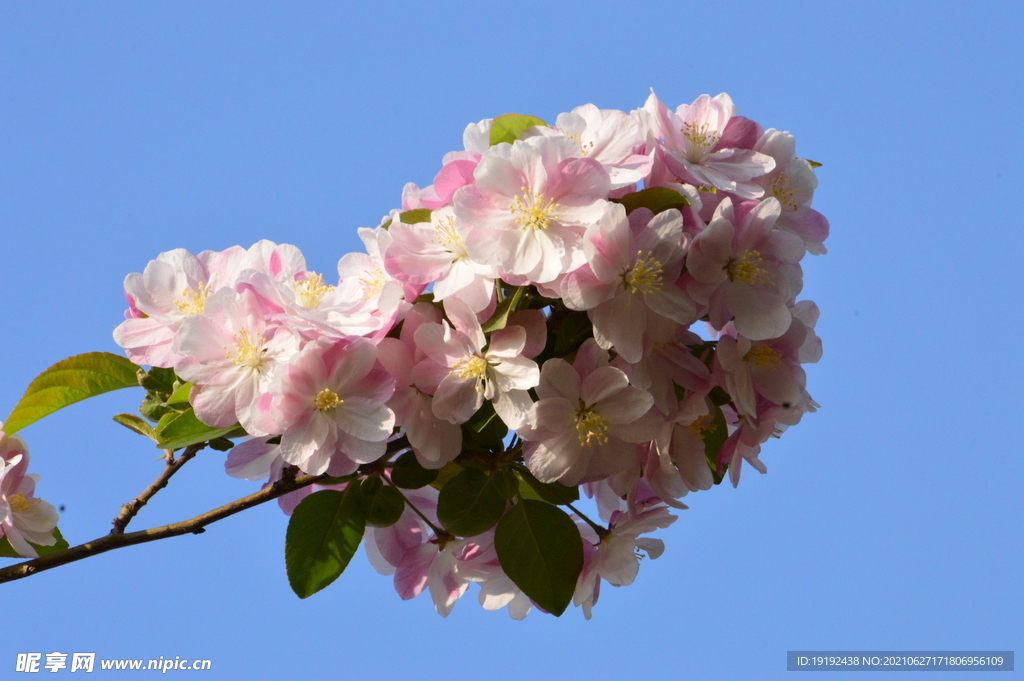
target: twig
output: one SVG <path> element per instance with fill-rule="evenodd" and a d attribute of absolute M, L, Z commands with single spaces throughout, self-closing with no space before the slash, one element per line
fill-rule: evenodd
<path fill-rule="evenodd" d="M 129 523 L 157 492 L 167 486 L 170 479 L 178 470 L 201 450 L 206 447 L 208 443 L 199 443 L 187 447 L 176 461 L 173 455 L 173 451 L 167 449 L 167 464 L 160 476 L 132 501 L 123 505 L 119 514 L 112 522 L 113 527 L 111 534 L 123 534 L 125 528 Z"/>
<path fill-rule="evenodd" d="M 60 552 L 0 569 L 0 583 L 21 579 L 43 571 L 116 549 L 186 534 L 199 534 L 205 531 L 205 526 L 247 509 L 275 499 L 298 489 L 317 483 L 329 476 L 320 475 L 300 477 L 291 481 L 280 480 L 258 492 L 229 503 L 188 520 L 155 528 L 129 533 L 114 533 Z"/>

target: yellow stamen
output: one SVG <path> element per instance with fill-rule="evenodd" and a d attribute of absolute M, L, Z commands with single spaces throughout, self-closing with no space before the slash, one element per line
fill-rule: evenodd
<path fill-rule="evenodd" d="M 775 371 L 779 365 L 782 357 L 782 353 L 766 345 L 758 345 L 751 348 L 746 354 L 743 359 L 757 368 Z"/>
<path fill-rule="evenodd" d="M 784 173 L 780 172 L 773 181 L 771 187 L 771 194 L 785 207 L 792 210 L 796 210 L 798 206 L 793 198 L 796 190 L 790 178 Z"/>
<path fill-rule="evenodd" d="M 542 193 L 532 192 L 524 186 L 521 190 L 526 201 L 517 195 L 509 207 L 511 213 L 518 216 L 515 222 L 520 225 L 522 229 L 531 229 L 536 230 L 548 228 L 552 220 L 556 220 L 555 210 L 560 205 L 549 199 L 545 199 Z"/>
<path fill-rule="evenodd" d="M 589 153 L 593 149 L 595 145 L 594 141 L 587 142 L 585 145 L 577 134 L 570 134 L 566 136 L 568 137 L 580 145 L 581 151 L 583 156 L 586 157 Z"/>
<path fill-rule="evenodd" d="M 456 255 L 456 259 L 468 258 L 468 255 L 465 250 L 462 238 L 458 233 L 455 227 L 455 221 L 454 217 L 449 215 L 443 218 L 433 226 L 435 237 L 431 240 L 446 250 Z"/>
<path fill-rule="evenodd" d="M 328 412 L 333 410 L 344 402 L 335 392 L 327 388 L 325 388 L 318 393 L 314 402 L 316 409 L 322 412 Z"/>
<path fill-rule="evenodd" d="M 189 288 L 185 288 L 177 299 L 175 299 L 175 305 L 182 314 L 190 316 L 196 314 L 203 314 L 205 306 L 205 301 L 209 295 L 210 289 L 207 284 L 200 282 L 196 290 Z"/>
<path fill-rule="evenodd" d="M 480 380 L 486 379 L 487 375 L 488 364 L 486 360 L 478 356 L 471 356 L 473 357 L 464 358 L 456 362 L 449 373 L 456 374 L 462 379 L 471 380 L 475 379 Z M 476 390 L 483 391 L 482 385 L 478 385 Z"/>
<path fill-rule="evenodd" d="M 318 308 L 324 297 L 336 288 L 332 285 L 326 285 L 322 275 L 315 273 L 309 273 L 305 280 L 294 282 L 291 286 L 297 297 L 299 304 L 306 308 L 313 309 Z"/>
<path fill-rule="evenodd" d="M 28 511 L 39 504 L 40 500 L 35 498 L 31 499 L 27 499 L 24 494 L 20 493 L 8 497 L 8 502 L 12 511 L 12 512 L 23 513 Z"/>
<path fill-rule="evenodd" d="M 703 440 L 709 434 L 714 432 L 718 427 L 713 423 L 713 416 L 708 414 L 697 417 L 688 427 L 696 435 Z"/>
<path fill-rule="evenodd" d="M 738 281 L 752 285 L 769 284 L 768 271 L 758 266 L 764 261 L 757 250 L 745 250 L 738 259 L 730 260 L 725 268 L 731 281 Z"/>
<path fill-rule="evenodd" d="M 258 369 L 263 365 L 263 361 L 266 351 L 262 346 L 266 339 L 257 333 L 254 337 L 245 327 L 241 327 L 237 333 L 233 335 L 233 350 L 225 346 L 225 357 L 237 366 L 247 366 L 253 369 Z"/>
<path fill-rule="evenodd" d="M 580 443 L 583 446 L 605 445 L 608 441 L 607 430 L 607 420 L 591 410 L 587 409 L 577 413 L 576 418 L 576 427 Z"/>
<path fill-rule="evenodd" d="M 649 253 L 645 259 L 639 250 L 634 266 L 623 274 L 623 287 L 629 289 L 631 293 L 638 293 L 648 294 L 654 291 L 661 290 L 663 269 L 660 262 Z"/>
<path fill-rule="evenodd" d="M 690 143 L 690 149 L 686 159 L 692 162 L 699 162 L 704 154 L 716 146 L 720 140 L 720 136 L 713 132 L 709 132 L 709 123 L 685 122 L 681 130 L 682 134 Z"/>
<path fill-rule="evenodd" d="M 362 300 L 368 300 L 373 297 L 380 294 L 387 281 L 387 277 L 382 269 L 378 267 L 372 270 L 366 270 L 366 276 L 358 280 L 363 287 L 363 295 Z"/>

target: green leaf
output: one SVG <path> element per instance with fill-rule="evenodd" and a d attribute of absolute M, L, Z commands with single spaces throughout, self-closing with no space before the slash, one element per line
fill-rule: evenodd
<path fill-rule="evenodd" d="M 714 415 L 710 423 L 702 429 L 701 436 L 704 441 L 706 458 L 713 474 L 713 481 L 716 486 L 722 482 L 724 476 L 718 474 L 717 457 L 728 436 L 728 431 L 725 417 L 721 409 L 716 406 Z"/>
<path fill-rule="evenodd" d="M 357 484 L 351 484 L 345 491 L 321 490 L 306 497 L 295 509 L 290 518 L 286 535 L 285 550 L 286 572 L 290 586 L 300 598 L 307 598 L 332 583 L 345 569 L 358 548 L 364 532 L 366 522 Z"/>
<path fill-rule="evenodd" d="M 463 446 L 465 450 L 489 453 L 504 452 L 504 439 L 508 431 L 507 427 L 494 411 L 493 406 L 490 401 L 485 401 L 483 405 L 463 426 Z"/>
<path fill-rule="evenodd" d="M 460 465 L 450 461 L 445 464 L 442 468 L 437 471 L 437 478 L 429 484 L 436 489 L 440 490 L 453 478 L 460 473 L 463 469 Z"/>
<path fill-rule="evenodd" d="M 388 527 L 395 524 L 401 517 L 405 508 L 405 500 L 401 493 L 392 486 L 383 486 L 375 491 L 366 489 L 366 483 L 372 480 L 379 480 L 379 478 L 369 478 L 364 480 L 361 489 L 363 504 L 367 525 L 374 527 Z"/>
<path fill-rule="evenodd" d="M 3 431 L 10 435 L 52 413 L 69 405 L 100 394 L 123 388 L 139 386 L 138 367 L 124 357 L 104 352 L 94 352 L 78 355 L 61 361 L 47 369 L 32 382 L 21 399 L 4 422 Z"/>
<path fill-rule="evenodd" d="M 448 531 L 458 536 L 469 537 L 479 535 L 494 526 L 501 518 L 508 502 L 503 494 L 503 480 L 472 469 L 467 469 L 462 471 L 441 488 L 438 498 L 437 512 L 438 520 Z"/>
<path fill-rule="evenodd" d="M 499 520 L 495 534 L 494 543 L 502 570 L 528 596 L 545 610 L 557 616 L 561 615 L 570 603 L 584 562 L 582 540 L 574 522 L 568 515 L 556 507 L 541 501 L 523 499 Z"/>
<path fill-rule="evenodd" d="M 150 424 L 140 417 L 131 414 L 123 413 L 112 417 L 114 421 L 139 434 L 150 438 L 156 442 L 160 441 L 159 436 L 154 428 Z"/>
<path fill-rule="evenodd" d="M 674 190 L 662 187 L 653 187 L 628 194 L 618 199 L 612 199 L 612 201 L 621 204 L 626 208 L 627 214 L 641 207 L 648 208 L 655 214 L 674 208 L 679 210 L 690 205 L 689 201 L 685 196 Z"/>
<path fill-rule="evenodd" d="M 814 169 L 821 167 L 822 167 L 823 164 L 809 159 L 803 159 L 808 162 L 810 166 Z"/>
<path fill-rule="evenodd" d="M 210 448 L 217 451 L 229 451 L 235 446 L 233 441 L 223 437 L 210 440 L 209 443 Z"/>
<path fill-rule="evenodd" d="M 179 404 L 188 404 L 191 390 L 194 384 L 190 383 L 184 383 L 174 391 L 167 400 L 166 404 L 170 405 Z"/>
<path fill-rule="evenodd" d="M 522 478 L 537 495 L 541 499 L 555 505 L 561 505 L 573 503 L 579 499 L 579 491 L 577 487 L 570 487 L 558 482 L 542 483 L 525 467 L 516 468 Z"/>
<path fill-rule="evenodd" d="M 509 469 L 500 469 L 495 471 L 491 475 L 491 483 L 502 497 L 510 502 L 516 495 L 519 490 L 519 480 L 513 471 Z"/>
<path fill-rule="evenodd" d="M 168 449 L 175 450 L 222 437 L 237 437 L 245 434 L 244 430 L 237 425 L 221 429 L 213 428 L 203 423 L 195 416 L 194 412 L 191 408 L 169 419 L 170 414 L 164 416 L 157 428 L 160 439 L 156 446 L 160 449 Z"/>
<path fill-rule="evenodd" d="M 65 550 L 69 548 L 69 544 L 63 537 L 58 528 L 54 528 L 54 535 L 57 540 L 56 544 L 52 546 L 44 546 L 28 542 L 37 552 L 40 558 Z M 25 558 L 16 552 L 6 536 L 0 537 L 0 557 L 21 558 Z"/>
<path fill-rule="evenodd" d="M 402 455 L 396 460 L 391 472 L 392 482 L 398 487 L 405 489 L 419 489 L 432 483 L 438 477 L 438 471 L 426 469 L 421 466 L 416 458 L 414 453 L 410 451 Z"/>
<path fill-rule="evenodd" d="M 483 332 L 488 333 L 505 328 L 509 314 L 516 309 L 516 307 L 522 298 L 526 289 L 525 285 L 517 288 L 512 295 L 507 296 L 497 306 L 495 311 L 489 319 L 481 325 Z"/>
<path fill-rule="evenodd" d="M 545 121 L 537 117 L 514 114 L 505 114 L 495 118 L 492 123 L 490 134 L 490 146 L 502 143 L 512 143 L 517 140 L 523 131 L 531 127 L 547 125 Z"/>
<path fill-rule="evenodd" d="M 409 224 L 417 224 L 431 221 L 432 210 L 427 209 L 415 209 L 401 212 L 398 217 L 402 223 Z"/>
<path fill-rule="evenodd" d="M 173 369 L 167 368 L 153 367 L 147 372 L 141 372 L 139 379 L 139 384 L 148 391 L 160 393 L 169 395 L 173 392 L 177 377 Z"/>
<path fill-rule="evenodd" d="M 178 413 L 175 409 L 167 406 L 157 394 L 149 392 L 140 406 L 139 411 L 143 416 L 151 421 L 158 422 L 165 416 L 170 413 Z"/>

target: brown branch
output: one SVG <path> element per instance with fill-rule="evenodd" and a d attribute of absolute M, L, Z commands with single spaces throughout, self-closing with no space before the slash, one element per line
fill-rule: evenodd
<path fill-rule="evenodd" d="M 184 450 L 179 458 L 175 460 L 172 450 L 166 450 L 167 465 L 160 476 L 132 501 L 123 505 L 118 515 L 112 522 L 113 528 L 110 534 L 123 534 L 125 528 L 129 523 L 157 492 L 166 487 L 170 479 L 178 470 L 201 450 L 207 446 L 206 442 L 191 445 Z"/>
<path fill-rule="evenodd" d="M 43 571 L 116 549 L 186 534 L 199 534 L 205 531 L 205 526 L 247 509 L 275 499 L 298 489 L 317 483 L 328 475 L 303 476 L 290 481 L 281 480 L 257 492 L 185 521 L 150 529 L 125 534 L 113 532 L 105 536 L 60 552 L 0 569 L 0 583 L 21 579 Z"/>
<path fill-rule="evenodd" d="M 188 520 L 155 528 L 124 534 L 123 529 L 156 492 L 163 488 L 178 469 L 207 444 L 189 446 L 176 461 L 169 452 L 167 466 L 161 476 L 135 499 L 122 507 L 122 511 L 113 522 L 115 528 L 108 535 L 59 552 L 0 569 L 0 583 L 18 580 L 46 570 L 120 548 L 186 534 L 202 534 L 205 530 L 205 526 L 245 510 L 278 498 L 294 491 L 331 478 L 328 474 L 296 477 L 297 468 L 288 465 L 283 472 L 283 477 L 260 491 L 229 503 Z M 384 460 L 409 446 L 407 439 L 403 436 L 389 442 Z M 380 463 L 374 462 L 359 467 L 356 474 L 365 475 Z"/>

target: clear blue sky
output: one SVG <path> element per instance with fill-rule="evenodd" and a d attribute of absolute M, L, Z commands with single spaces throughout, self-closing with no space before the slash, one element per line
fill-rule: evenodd
<path fill-rule="evenodd" d="M 10 678 L 18 652 L 96 652 L 99 658 L 210 658 L 209 679 L 315 678 L 430 679 L 772 679 L 785 677 L 786 650 L 1023 650 L 1021 372 L 1024 143 L 1024 7 L 1019 2 L 677 3 L 3 3 L 0 13 L 0 412 L 6 415 L 34 375 L 59 359 L 88 350 L 118 351 L 110 336 L 123 311 L 122 280 L 162 251 L 220 249 L 265 238 L 297 244 L 317 271 L 331 271 L 342 254 L 360 248 L 354 232 L 397 206 L 404 182 L 428 183 L 469 122 L 511 111 L 549 119 L 582 103 L 628 110 L 641 105 L 652 87 L 672 106 L 705 93 L 729 92 L 744 116 L 796 134 L 799 154 L 823 163 L 815 206 L 831 219 L 830 255 L 805 259 L 805 295 L 820 305 L 825 358 L 809 368 L 810 392 L 824 407 L 762 453 L 770 473 L 686 498 L 692 507 L 664 532 L 665 556 L 644 563 L 633 587 L 604 590 L 591 622 L 572 608 L 560 620 L 534 612 L 522 624 L 479 608 L 471 594 L 443 621 L 425 597 L 403 603 L 360 553 L 338 583 L 303 602 L 293 596 L 284 577 L 283 546 L 286 518 L 271 504 L 212 526 L 206 533 L 118 551 L 0 587 L 7 616 L 0 651 L 0 677 Z M 113 413 L 134 410 L 141 396 L 125 391 L 76 406 L 24 430 L 45 499 L 65 507 L 60 527 L 73 544 L 105 534 L 120 505 L 138 494 L 160 470 L 151 446 L 109 420 Z M 222 473 L 223 454 L 205 451 L 134 521 L 139 528 L 183 519 L 257 489 Z"/>

